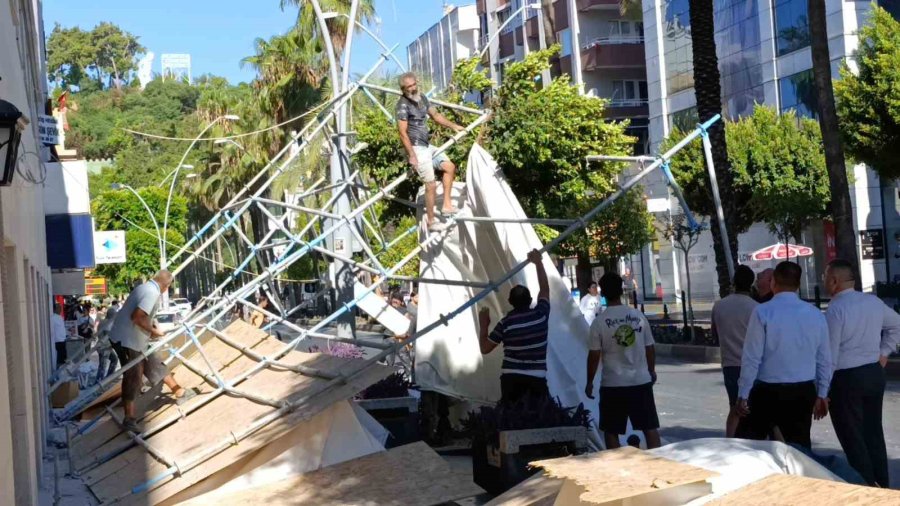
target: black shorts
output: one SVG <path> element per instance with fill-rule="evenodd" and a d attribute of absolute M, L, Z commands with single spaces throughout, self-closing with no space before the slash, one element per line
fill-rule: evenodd
<path fill-rule="evenodd" d="M 632 427 L 636 430 L 650 430 L 659 428 L 659 421 L 652 388 L 654 384 L 649 383 L 641 385 L 622 387 L 600 387 L 600 429 L 605 432 L 622 435 L 626 433 L 627 420 L 631 419 Z"/>
<path fill-rule="evenodd" d="M 142 377 L 146 377 L 153 387 L 164 379 L 168 373 L 167 368 L 157 353 L 152 353 L 130 369 L 123 372 L 122 379 L 122 401 L 133 401 L 141 394 Z M 126 347 L 117 342 L 113 341 L 112 346 L 122 366 L 142 356 L 140 352 Z"/>

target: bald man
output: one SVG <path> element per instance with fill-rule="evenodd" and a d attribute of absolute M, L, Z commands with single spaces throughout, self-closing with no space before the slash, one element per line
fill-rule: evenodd
<path fill-rule="evenodd" d="M 152 279 L 134 288 L 116 315 L 109 333 L 109 340 L 122 366 L 141 358 L 139 363 L 124 372 L 122 378 L 122 395 L 124 415 L 124 429 L 140 434 L 137 422 L 135 399 L 141 394 L 142 376 L 146 377 L 154 386 L 163 380 L 177 398 L 185 398 L 186 390 L 178 385 L 172 376 L 168 375 L 167 368 L 156 354 L 144 355 L 148 349 L 150 339 L 157 339 L 166 335 L 154 324 L 153 320 L 159 308 L 161 294 L 172 285 L 173 276 L 168 270 L 160 270 Z"/>
<path fill-rule="evenodd" d="M 770 268 L 767 268 L 757 274 L 756 281 L 756 293 L 755 298 L 757 302 L 761 304 L 769 301 L 773 298 L 774 294 L 772 287 L 774 269 Z"/>
<path fill-rule="evenodd" d="M 854 289 L 855 271 L 849 262 L 837 258 L 827 265 L 824 278 L 825 287 L 832 298 L 826 311 L 834 372 L 829 393 L 831 417 L 835 432 L 850 463 L 870 485 L 889 488 L 888 464 L 882 422 L 882 407 L 886 381 L 883 368 L 889 355 L 896 350 L 900 334 L 900 316 L 874 295 L 861 293 Z"/>

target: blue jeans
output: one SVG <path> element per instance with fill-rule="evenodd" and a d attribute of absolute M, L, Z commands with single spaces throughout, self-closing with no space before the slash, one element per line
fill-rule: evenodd
<path fill-rule="evenodd" d="M 115 371 L 118 365 L 119 360 L 116 354 L 112 348 L 108 348 L 98 352 L 99 358 L 99 363 L 96 382 L 100 382 Z"/>
<path fill-rule="evenodd" d="M 738 393 L 738 382 L 741 372 L 741 366 L 725 366 L 722 368 L 725 386 L 729 400 L 729 407 L 733 407 L 737 401 Z"/>

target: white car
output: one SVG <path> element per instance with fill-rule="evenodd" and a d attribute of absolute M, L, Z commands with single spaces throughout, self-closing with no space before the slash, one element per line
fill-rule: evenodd
<path fill-rule="evenodd" d="M 183 315 L 187 315 L 192 309 L 192 304 L 188 299 L 184 298 L 175 298 L 170 300 L 169 305 L 169 309 L 173 311 L 177 311 Z"/>
<path fill-rule="evenodd" d="M 155 317 L 156 326 L 162 331 L 167 334 L 177 328 L 181 323 L 183 319 L 182 314 L 179 312 L 171 309 L 166 311 L 158 311 Z"/>

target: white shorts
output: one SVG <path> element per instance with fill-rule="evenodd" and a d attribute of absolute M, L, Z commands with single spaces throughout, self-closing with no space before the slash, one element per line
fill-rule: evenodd
<path fill-rule="evenodd" d="M 431 145 L 426 146 L 413 146 L 414 151 L 418 162 L 416 169 L 418 175 L 423 182 L 428 183 L 435 181 L 435 170 L 440 170 L 441 163 L 450 161 L 444 152 L 436 155 L 437 147 Z"/>

